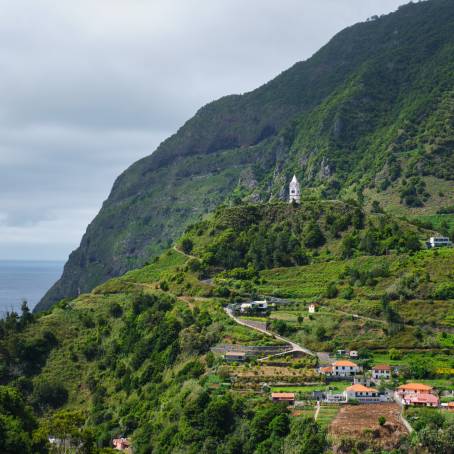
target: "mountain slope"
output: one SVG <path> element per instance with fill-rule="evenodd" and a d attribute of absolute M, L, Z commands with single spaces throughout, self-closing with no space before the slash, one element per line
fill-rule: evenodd
<path fill-rule="evenodd" d="M 205 106 L 174 135 L 162 143 L 154 153 L 131 166 L 117 180 L 108 199 L 82 239 L 80 247 L 70 255 L 61 279 L 50 289 L 36 309 L 41 311 L 64 297 L 73 297 L 80 291 L 88 291 L 101 282 L 142 265 L 166 247 L 184 231 L 185 226 L 233 196 L 261 200 L 285 196 L 287 180 L 295 171 L 305 187 L 314 187 L 324 197 L 354 196 L 366 201 L 376 198 L 396 212 L 433 214 L 439 206 L 449 205 L 454 195 L 453 171 L 454 123 L 453 93 L 454 55 L 454 3 L 448 0 L 433 0 L 403 7 L 393 14 L 348 28 L 337 35 L 308 61 L 298 63 L 275 79 L 254 91 L 240 96 L 228 96 Z"/>

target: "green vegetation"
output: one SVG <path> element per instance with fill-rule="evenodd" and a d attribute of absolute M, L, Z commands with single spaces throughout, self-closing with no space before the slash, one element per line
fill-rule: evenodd
<path fill-rule="evenodd" d="M 327 429 L 340 407 L 322 405 L 314 422 L 315 406 L 291 413 L 285 404 L 271 402 L 267 391 L 290 391 L 307 400 L 313 391 L 343 392 L 348 382 L 323 383 L 315 368 L 318 357 L 282 355 L 261 361 L 251 356 L 242 364 L 227 364 L 216 351 L 239 346 L 277 346 L 284 342 L 236 323 L 223 308 L 257 298 L 278 298 L 267 316 L 255 313 L 248 321 L 266 323 L 268 329 L 315 351 L 358 350 L 362 367 L 381 362 L 399 366 L 399 376 L 390 385 L 414 379 L 434 386 L 441 391 L 453 391 L 454 302 L 454 249 L 426 250 L 423 241 L 437 233 L 452 235 L 453 160 L 453 2 L 437 0 L 401 7 L 397 13 L 343 31 L 309 61 L 297 65 L 268 84 L 246 95 L 224 98 L 204 108 L 151 156 L 135 164 L 117 180 L 110 196 L 69 261 L 63 276 L 37 309 L 52 309 L 32 315 L 26 305 L 0 322 L 0 452 L 48 453 L 48 436 L 60 438 L 88 453 L 107 452 L 112 438 L 122 435 L 130 436 L 136 453 L 297 454 L 320 453 L 329 448 Z M 452 417 L 412 409 L 407 415 L 417 430 L 410 442 L 431 452 L 448 452 L 452 438 Z M 301 205 L 281 202 L 289 177 L 298 168 L 304 195 Z M 383 432 L 389 424 L 377 415 L 373 419 Z M 317 303 L 317 312 L 309 314 L 308 304 Z M 343 450 L 360 448 L 361 439 Z M 89 292 L 70 300 L 81 289 Z"/>
<path fill-rule="evenodd" d="M 437 409 L 427 408 L 411 408 L 406 410 L 405 416 L 415 430 L 415 433 L 411 443 L 415 446 L 421 446 L 430 453 L 450 452 L 452 449 L 452 436 L 454 429 L 454 416 L 446 411 L 443 412 Z"/>
<path fill-rule="evenodd" d="M 65 297 L 74 297 L 80 288 L 84 293 L 112 277 L 141 266 L 167 248 L 190 225 L 223 203 L 235 205 L 247 201 L 285 200 L 288 181 L 295 171 L 303 186 L 303 200 L 330 199 L 354 199 L 369 208 L 376 201 L 384 212 L 402 215 L 434 215 L 438 210 L 452 205 L 454 165 L 452 152 L 454 103 L 453 73 L 454 69 L 453 6 L 452 0 L 433 0 L 404 5 L 395 13 L 350 27 L 338 34 L 308 61 L 298 63 L 262 87 L 240 96 L 227 96 L 205 106 L 174 135 L 162 143 L 154 153 L 131 166 L 117 180 L 108 199 L 88 229 L 78 250 L 71 255 L 62 278 L 45 297 L 37 310 L 43 310 Z M 251 252 L 259 264 L 266 260 L 284 265 L 303 262 L 305 256 L 294 250 L 293 243 L 289 247 L 292 253 L 269 258 L 261 255 L 261 247 L 251 245 Z M 302 245 L 304 249 L 313 249 L 322 245 L 326 233 L 322 226 L 308 223 Z M 383 245 L 377 245 L 376 231 L 364 239 L 352 238 L 353 246 L 375 254 Z M 280 241 L 277 234 L 260 231 L 257 236 L 265 237 L 268 244 Z M 190 250 L 190 243 L 185 243 L 185 252 Z M 411 237 L 402 241 L 415 244 Z M 352 253 L 346 242 L 346 255 Z"/>

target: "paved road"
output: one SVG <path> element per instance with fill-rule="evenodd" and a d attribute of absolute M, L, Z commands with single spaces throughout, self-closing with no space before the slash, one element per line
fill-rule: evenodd
<path fill-rule="evenodd" d="M 231 309 L 227 308 L 224 309 L 228 316 L 234 320 L 237 323 L 260 332 L 266 335 L 273 337 L 286 343 L 291 346 L 291 350 L 264 358 L 262 360 L 270 358 L 287 354 L 290 352 L 302 352 L 312 356 L 316 356 L 315 353 L 307 349 L 292 341 L 277 334 L 270 332 L 266 328 L 258 326 L 257 322 L 253 321 L 242 320 L 234 315 Z"/>

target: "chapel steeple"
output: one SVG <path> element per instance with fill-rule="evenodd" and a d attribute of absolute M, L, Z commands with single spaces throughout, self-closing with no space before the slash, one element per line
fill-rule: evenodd
<path fill-rule="evenodd" d="M 293 178 L 290 183 L 289 188 L 289 203 L 295 202 L 299 204 L 301 201 L 301 194 L 300 185 L 295 175 L 294 174 Z"/>

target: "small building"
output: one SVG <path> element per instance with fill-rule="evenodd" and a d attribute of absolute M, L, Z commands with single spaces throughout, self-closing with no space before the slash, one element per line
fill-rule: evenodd
<path fill-rule="evenodd" d="M 344 394 L 345 393 L 332 393 L 331 391 L 327 393 L 326 393 L 324 401 L 327 403 L 345 403 L 347 402 L 346 397 Z"/>
<path fill-rule="evenodd" d="M 449 411 L 453 411 L 454 413 L 454 401 L 450 402 L 448 402 L 447 407 Z"/>
<path fill-rule="evenodd" d="M 240 312 L 243 313 L 248 312 L 252 310 L 252 303 L 242 303 L 240 306 Z"/>
<path fill-rule="evenodd" d="M 351 377 L 355 375 L 360 372 L 360 367 L 356 363 L 346 360 L 340 360 L 333 363 L 332 368 L 332 375 L 339 377 Z"/>
<path fill-rule="evenodd" d="M 113 439 L 112 442 L 114 449 L 116 449 L 120 451 L 124 451 L 128 450 L 129 451 L 131 447 L 131 443 L 129 439 L 121 437 L 122 438 Z"/>
<path fill-rule="evenodd" d="M 224 355 L 224 360 L 227 362 L 244 362 L 246 359 L 246 353 L 244 352 L 235 352 L 229 351 L 231 352 L 226 352 Z"/>
<path fill-rule="evenodd" d="M 394 395 L 397 400 L 403 403 L 407 400 L 412 396 L 415 396 L 421 394 L 433 394 L 433 387 L 424 384 L 418 383 L 409 383 L 400 386 L 395 390 Z"/>
<path fill-rule="evenodd" d="M 347 351 L 342 349 L 338 350 L 337 351 L 337 355 L 340 356 L 345 356 L 347 353 Z"/>
<path fill-rule="evenodd" d="M 246 303 L 242 303 L 240 306 L 240 312 L 242 313 L 255 312 L 260 312 L 267 311 L 268 309 L 268 305 L 267 301 L 251 301 L 253 302 Z"/>
<path fill-rule="evenodd" d="M 308 312 L 311 314 L 315 313 L 317 309 L 317 305 L 314 303 L 310 303 L 312 304 L 309 304 L 308 308 Z"/>
<path fill-rule="evenodd" d="M 405 405 L 412 406 L 439 407 L 439 398 L 433 394 L 419 393 L 417 394 L 411 394 L 404 396 L 402 400 Z"/>
<path fill-rule="evenodd" d="M 424 384 L 418 383 L 408 383 L 398 387 L 396 391 L 398 393 L 401 395 L 422 394 L 432 394 L 433 392 L 433 387 Z"/>
<path fill-rule="evenodd" d="M 268 309 L 268 304 L 266 300 L 262 300 L 264 301 L 254 301 L 251 303 L 253 308 L 255 309 L 264 310 Z"/>
<path fill-rule="evenodd" d="M 290 203 L 294 202 L 299 204 L 301 201 L 301 192 L 300 185 L 296 177 L 296 175 L 294 175 L 290 183 L 289 188 L 289 203 Z"/>
<path fill-rule="evenodd" d="M 390 380 L 392 371 L 391 366 L 383 364 L 375 365 L 372 369 L 372 378 L 376 380 L 384 379 L 385 380 Z"/>
<path fill-rule="evenodd" d="M 349 356 L 352 358 L 358 358 L 359 354 L 358 355 L 358 351 L 354 350 L 352 350 L 349 352 Z"/>
<path fill-rule="evenodd" d="M 451 247 L 452 247 L 453 244 L 448 237 L 431 237 L 426 243 L 428 248 Z"/>
<path fill-rule="evenodd" d="M 295 393 L 281 392 L 273 392 L 271 395 L 271 400 L 274 402 L 286 402 L 290 404 L 294 404 L 295 400 Z"/>
<path fill-rule="evenodd" d="M 354 385 L 347 387 L 344 392 L 344 395 L 347 401 L 351 399 L 355 399 L 362 403 L 374 403 L 380 401 L 379 392 L 377 389 L 368 387 L 361 384 L 354 384 Z"/>

